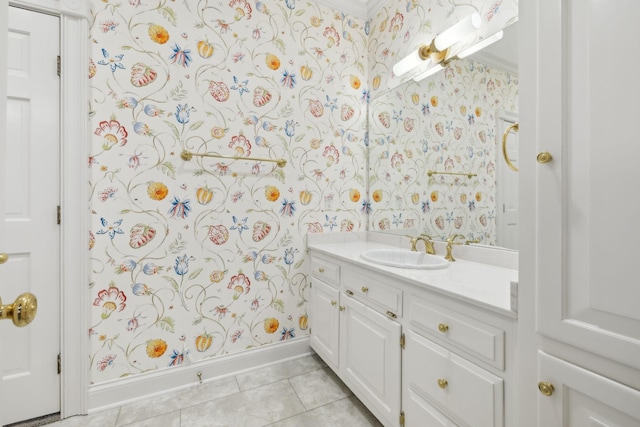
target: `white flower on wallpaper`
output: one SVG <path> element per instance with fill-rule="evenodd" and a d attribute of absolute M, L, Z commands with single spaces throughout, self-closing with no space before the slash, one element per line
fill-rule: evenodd
<path fill-rule="evenodd" d="M 93 50 L 89 67 L 93 137 L 90 143 L 90 201 L 93 220 L 89 242 L 92 268 L 91 289 L 91 377 L 93 384 L 308 335 L 307 303 L 309 282 L 306 272 L 304 235 L 309 232 L 350 232 L 364 229 L 366 148 L 367 42 L 361 21 L 305 1 L 127 1 L 94 1 L 91 31 Z M 267 161 L 195 157 L 187 162 L 180 157 L 183 150 L 242 158 L 252 157 L 287 160 L 284 169 Z"/>

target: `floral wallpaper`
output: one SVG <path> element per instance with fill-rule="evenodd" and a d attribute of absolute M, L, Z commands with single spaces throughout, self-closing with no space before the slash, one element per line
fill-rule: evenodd
<path fill-rule="evenodd" d="M 371 86 L 371 102 L 369 108 L 369 191 L 370 195 L 369 230 L 387 230 L 412 228 L 442 240 L 455 233 L 464 235 L 469 240 L 478 240 L 486 244 L 495 244 L 496 230 L 496 140 L 496 121 L 499 110 L 518 113 L 518 76 L 495 69 L 469 59 L 452 61 L 441 71 L 425 80 L 397 85 L 391 70 L 392 65 L 422 43 L 429 43 L 432 37 L 472 12 L 478 12 L 483 20 L 477 37 L 489 36 L 517 19 L 517 1 L 498 0 L 494 2 L 476 1 L 461 6 L 452 1 L 393 1 L 386 6 L 364 26 L 371 33 L 369 43 Z M 475 176 L 437 174 L 429 175 L 429 171 L 471 174 Z"/>
<path fill-rule="evenodd" d="M 92 0 L 90 80 L 92 135 L 88 165 L 90 169 L 89 195 L 92 219 L 89 241 L 92 275 L 91 283 L 90 372 L 92 384 L 153 371 L 307 335 L 309 282 L 305 262 L 305 234 L 365 230 L 367 151 L 365 144 L 368 62 L 365 22 L 304 0 L 277 0 Z M 231 156 L 287 160 L 285 167 L 263 160 L 239 160 L 195 156 L 189 160 L 181 159 L 182 150 Z"/>

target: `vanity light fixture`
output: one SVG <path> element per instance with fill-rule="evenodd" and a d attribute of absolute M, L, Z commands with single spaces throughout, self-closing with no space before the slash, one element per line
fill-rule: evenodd
<path fill-rule="evenodd" d="M 408 55 L 393 66 L 393 73 L 397 76 L 401 76 L 405 74 L 421 64 L 425 60 L 430 59 L 437 64 L 445 60 L 448 53 L 448 48 L 463 39 L 467 37 L 480 27 L 481 23 L 481 19 L 478 13 L 473 14 L 449 28 L 433 39 L 429 45 L 422 45 L 415 51 Z"/>
<path fill-rule="evenodd" d="M 471 46 L 460 53 L 455 56 L 459 59 L 462 59 L 485 48 L 494 43 L 502 39 L 504 33 L 502 30 L 494 34 Z"/>

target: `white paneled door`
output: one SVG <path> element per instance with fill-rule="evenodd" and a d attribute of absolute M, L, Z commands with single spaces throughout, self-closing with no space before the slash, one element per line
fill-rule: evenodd
<path fill-rule="evenodd" d="M 59 79 L 57 75 L 57 58 L 59 54 L 59 21 L 57 17 L 10 7 L 8 17 L 6 131 L 0 141 L 2 145 L 0 196 L 1 202 L 0 252 L 8 255 L 8 260 L 0 266 L 0 294 L 3 304 L 11 304 L 19 294 L 27 292 L 35 294 L 38 300 L 38 313 L 31 324 L 18 328 L 9 320 L 0 321 L 0 340 L 2 384 L 0 398 L 3 423 L 11 423 L 60 411 L 60 379 L 57 360 L 60 346 L 60 274 L 59 270 L 60 234 L 57 215 L 60 193 Z"/>

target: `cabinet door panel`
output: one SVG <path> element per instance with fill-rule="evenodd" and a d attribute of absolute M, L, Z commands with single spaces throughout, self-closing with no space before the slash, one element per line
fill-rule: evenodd
<path fill-rule="evenodd" d="M 410 391 L 442 408 L 468 425 L 476 427 L 495 427 L 504 425 L 504 399 L 503 380 L 409 329 L 406 333 L 406 347 L 403 354 L 403 388 L 406 394 Z M 440 381 L 447 381 L 444 385 Z"/>
<path fill-rule="evenodd" d="M 457 427 L 457 425 L 450 420 L 444 415 L 411 389 L 407 387 L 403 389 L 403 409 L 405 413 L 405 427 Z"/>
<path fill-rule="evenodd" d="M 539 420 L 538 426 L 542 427 L 560 425 L 567 427 L 628 427 L 640 425 L 640 391 L 628 387 L 567 362 L 544 353 L 539 352 L 539 367 L 540 377 L 554 386 L 554 393 L 550 396 L 538 395 Z"/>
<path fill-rule="evenodd" d="M 640 40 L 640 28 L 637 24 L 640 8 L 638 0 L 621 0 L 614 3 L 592 0 L 554 0 L 540 2 L 541 21 L 540 45 L 544 46 L 545 64 L 552 64 L 538 77 L 539 99 L 545 100 L 544 108 L 539 108 L 538 151 L 549 151 L 553 156 L 552 163 L 536 165 L 536 275 L 540 301 L 537 316 L 540 333 L 640 370 L 640 288 L 637 277 L 640 205 L 636 196 L 631 194 L 629 184 L 637 182 L 637 163 L 640 156 L 640 146 L 637 142 L 637 100 L 640 96 L 640 81 L 637 77 L 638 56 L 628 54 L 628 47 L 619 40 Z M 601 57 L 605 50 L 608 57 L 616 58 L 614 76 L 610 64 Z"/>
<path fill-rule="evenodd" d="M 310 320 L 311 328 L 310 345 L 321 357 L 327 364 L 335 370 L 338 368 L 339 356 L 339 311 L 338 307 L 339 295 L 339 291 L 332 287 L 317 279 L 314 279 L 312 284 L 311 293 L 311 313 Z"/>
<path fill-rule="evenodd" d="M 370 403 L 369 409 L 378 417 L 387 420 L 396 426 L 400 413 L 400 365 L 401 361 L 400 332 L 400 325 L 351 298 L 343 297 L 342 304 L 345 308 L 340 325 L 341 329 L 340 333 L 343 338 L 340 348 L 340 360 L 341 372 L 346 382 L 358 397 L 366 403 Z"/>

